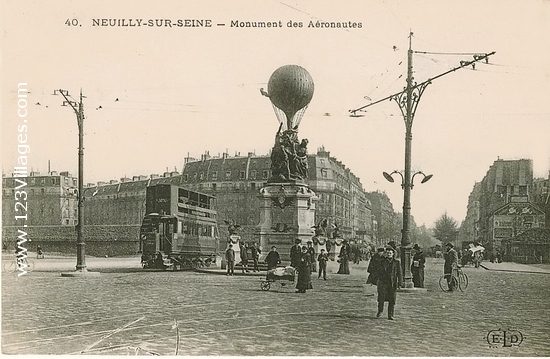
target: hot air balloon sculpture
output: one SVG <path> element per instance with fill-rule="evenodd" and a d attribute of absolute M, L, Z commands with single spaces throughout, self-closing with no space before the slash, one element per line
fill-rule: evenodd
<path fill-rule="evenodd" d="M 304 68 L 297 65 L 286 65 L 277 69 L 271 76 L 268 83 L 268 93 L 262 87 L 261 93 L 270 99 L 277 117 L 280 123 L 279 129 L 276 135 L 275 142 L 271 155 L 271 166 L 272 176 L 267 182 L 302 180 L 307 179 L 308 173 L 307 150 L 308 139 L 304 139 L 300 142 L 297 135 L 299 125 L 307 107 L 313 97 L 314 85 L 311 75 Z"/>

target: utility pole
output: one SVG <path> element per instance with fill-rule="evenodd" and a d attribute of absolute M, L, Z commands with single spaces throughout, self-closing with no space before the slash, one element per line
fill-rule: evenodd
<path fill-rule="evenodd" d="M 77 232 L 77 257 L 76 272 L 80 272 L 84 273 L 87 272 L 87 268 L 85 258 L 85 245 L 83 233 L 83 203 L 84 199 L 83 194 L 83 184 L 84 180 L 83 171 L 84 152 L 83 141 L 84 137 L 83 133 L 84 117 L 84 111 L 82 89 L 80 92 L 80 100 L 78 104 L 74 101 L 69 100 L 68 95 L 68 91 L 60 90 L 54 92 L 54 94 L 60 93 L 65 99 L 62 106 L 70 105 L 74 111 L 76 115 L 79 133 L 78 162 L 78 191 L 77 195 L 78 207 Z"/>
<path fill-rule="evenodd" d="M 403 221 L 401 245 L 401 262 L 405 288 L 413 288 L 412 275 L 410 270 L 411 260 L 410 225 L 410 219 L 411 205 L 410 200 L 411 190 L 413 186 L 411 175 L 412 139 L 412 126 L 416 110 L 421 97 L 425 89 L 434 80 L 464 67 L 471 66 L 475 69 L 475 63 L 484 60 L 488 62 L 488 56 L 495 54 L 495 52 L 484 54 L 475 54 L 472 61 L 460 61 L 460 65 L 418 84 L 414 81 L 412 60 L 414 51 L 412 49 L 412 40 L 413 32 L 409 33 L 409 44 L 406 86 L 403 91 L 386 97 L 356 109 L 350 110 L 351 116 L 358 117 L 357 113 L 373 105 L 386 100 L 394 100 L 398 104 L 404 119 L 406 131 L 405 136 L 405 163 L 402 186 L 404 191 L 403 210 Z"/>

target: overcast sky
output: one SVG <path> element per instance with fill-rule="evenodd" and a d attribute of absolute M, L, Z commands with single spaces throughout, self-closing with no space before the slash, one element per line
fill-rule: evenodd
<path fill-rule="evenodd" d="M 55 89 L 66 89 L 76 99 L 81 88 L 85 96 L 85 183 L 182 169 L 184 156 L 196 157 L 208 150 L 212 156 L 222 152 L 268 154 L 279 124 L 270 103 L 259 91 L 278 67 L 289 64 L 301 65 L 309 71 L 315 83 L 315 93 L 300 125 L 299 138 L 308 138 L 310 154 L 322 145 L 358 175 L 366 191 L 385 190 L 397 211 L 402 211 L 403 194 L 397 179 L 393 184 L 384 180 L 382 172 L 404 169 L 404 126 L 399 107 L 389 100 L 370 107 L 363 117 L 351 118 L 348 111 L 402 90 L 405 85 L 409 31 L 413 31 L 412 46 L 414 51 L 431 52 L 412 56 L 416 82 L 423 81 L 473 58 L 470 54 L 497 51 L 488 64 L 462 69 L 434 81 L 421 98 L 413 125 L 412 167 L 435 176 L 422 186 L 418 177 L 412 195 L 412 213 L 417 223 L 431 226 L 445 211 L 460 223 L 466 212 L 467 200 L 475 182 L 481 180 L 495 159 L 533 158 L 535 175 L 547 177 L 550 164 L 550 114 L 548 96 L 550 92 L 550 66 L 548 42 L 550 35 L 550 1 L 261 1 L 97 1 L 88 3 L 71 1 L 42 2 L 9 0 L 3 2 L 2 125 L 2 171 L 10 175 L 17 160 L 17 125 L 24 124 L 17 114 L 17 83 L 28 83 L 28 120 L 29 168 L 45 173 L 51 160 L 51 170 L 77 172 L 78 131 L 73 110 L 61 106 L 63 97 L 51 95 Z M 93 27 L 93 19 L 130 19 L 211 20 L 212 28 L 147 27 Z M 231 28 L 231 21 L 282 21 L 283 28 Z M 360 23 L 362 27 L 347 29 L 308 27 L 310 21 Z M 302 28 L 286 28 L 288 21 L 304 23 Z"/>

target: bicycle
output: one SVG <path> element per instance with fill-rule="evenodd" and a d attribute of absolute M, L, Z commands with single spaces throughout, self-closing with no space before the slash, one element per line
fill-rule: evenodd
<path fill-rule="evenodd" d="M 17 258 L 17 255 L 7 260 L 2 260 L 3 264 L 3 271 L 8 272 L 16 272 L 20 271 L 21 272 L 25 271 L 28 272 L 32 272 L 34 268 L 34 262 L 28 260 L 28 257 Z"/>
<path fill-rule="evenodd" d="M 456 270 L 451 273 L 446 273 L 440 277 L 439 281 L 439 285 L 442 291 L 449 291 L 448 287 L 454 288 L 458 287 L 458 288 L 462 293 L 467 289 L 469 282 L 468 276 L 462 271 L 462 267 L 458 266 Z M 450 282 L 446 281 L 448 276 L 452 276 Z"/>

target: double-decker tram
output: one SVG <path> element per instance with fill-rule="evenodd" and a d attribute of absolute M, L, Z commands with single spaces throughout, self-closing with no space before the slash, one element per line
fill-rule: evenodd
<path fill-rule="evenodd" d="M 146 211 L 140 230 L 140 250 L 142 254 L 142 264 L 144 268 L 156 268 L 176 270 L 208 266 L 216 261 L 219 238 L 216 217 L 217 213 L 214 207 L 215 201 L 214 197 L 170 184 L 158 184 L 147 187 L 146 198 Z"/>

